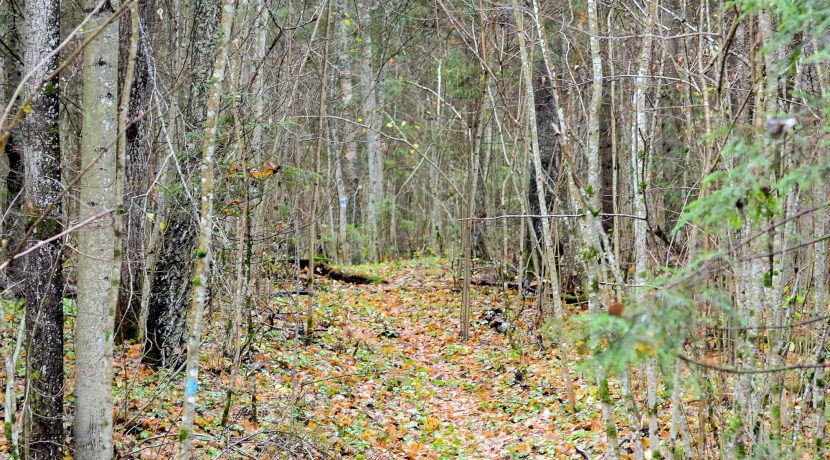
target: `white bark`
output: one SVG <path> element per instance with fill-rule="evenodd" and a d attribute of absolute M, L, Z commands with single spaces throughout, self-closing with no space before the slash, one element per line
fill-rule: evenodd
<path fill-rule="evenodd" d="M 634 115 L 631 131 L 631 158 L 633 205 L 633 212 L 638 218 L 633 221 L 635 277 L 634 278 L 636 303 L 643 306 L 645 291 L 644 286 L 648 270 L 647 234 L 648 230 L 647 221 L 646 195 L 650 174 L 648 170 L 646 158 L 648 154 L 647 135 L 649 137 L 646 107 L 646 94 L 649 82 L 647 73 L 651 67 L 651 51 L 653 39 L 652 31 L 657 19 L 659 0 L 652 0 L 649 5 L 639 61 L 639 66 L 632 103 Z M 660 445 L 657 411 L 657 378 L 655 361 L 650 358 L 646 364 L 647 384 L 647 393 L 646 410 L 648 417 L 650 449 L 659 449 Z"/>
<path fill-rule="evenodd" d="M 343 146 L 339 149 L 330 149 L 337 153 L 334 159 L 336 189 L 338 196 L 338 220 L 339 258 L 341 262 L 350 262 L 352 256 L 347 232 L 349 202 L 355 200 L 351 190 L 357 181 L 356 172 L 356 148 L 353 127 L 341 122 L 340 139 Z M 337 48 L 337 62 L 340 73 L 339 77 L 340 95 L 344 114 L 350 114 L 353 96 L 350 67 L 351 60 L 349 56 L 348 45 L 348 26 L 351 21 L 345 7 L 345 0 L 337 0 L 336 5 L 335 25 Z M 355 202 L 350 204 L 355 207 Z"/>

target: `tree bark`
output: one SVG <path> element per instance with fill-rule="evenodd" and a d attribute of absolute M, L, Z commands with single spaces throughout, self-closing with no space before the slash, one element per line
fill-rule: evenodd
<path fill-rule="evenodd" d="M 357 151 L 354 127 L 342 122 L 339 138 L 343 144 L 341 149 L 334 151 L 343 152 L 337 155 L 336 166 L 339 215 L 339 236 L 341 240 L 341 251 L 344 257 L 344 262 L 350 262 L 352 258 L 352 253 L 351 243 L 348 239 L 348 224 L 358 225 L 359 220 L 357 215 L 358 201 L 358 184 Z M 353 91 L 351 67 L 352 60 L 349 51 L 349 27 L 351 19 L 344 0 L 336 0 L 336 18 L 337 64 L 340 72 L 339 83 L 343 114 L 348 117 L 353 116 L 354 112 Z"/>
<path fill-rule="evenodd" d="M 191 457 L 197 391 L 202 319 L 207 300 L 210 266 L 212 256 L 213 198 L 213 174 L 216 149 L 216 136 L 223 82 L 225 78 L 225 68 L 235 12 L 235 0 L 223 0 L 219 32 L 221 43 L 217 46 L 211 81 L 210 92 L 207 102 L 207 118 L 205 124 L 202 149 L 200 206 L 199 234 L 194 275 L 190 281 L 193 285 L 191 301 L 192 315 L 191 327 L 187 344 L 187 353 L 185 385 L 185 396 L 181 428 L 179 438 L 180 444 L 179 459 L 186 460 Z"/>
<path fill-rule="evenodd" d="M 30 459 L 61 459 L 63 447 L 63 303 L 62 241 L 56 240 L 37 249 L 25 258 L 26 286 L 26 305 L 27 381 L 28 403 L 24 410 L 24 455 Z M 56 79 L 46 83 L 30 101 L 31 111 L 21 124 L 21 133 L 25 171 L 25 221 L 28 226 L 56 199 L 61 190 L 58 83 Z M 30 0 L 25 3 L 24 46 L 24 74 L 40 66 L 26 83 L 27 93 L 33 91 L 58 65 L 57 56 L 46 57 L 59 43 L 59 2 L 52 0 Z M 40 223 L 28 244 L 34 245 L 59 233 L 62 229 L 60 206 L 56 206 L 48 217 Z"/>
<path fill-rule="evenodd" d="M 363 111 L 367 126 L 366 135 L 366 142 L 369 183 L 367 195 L 367 215 L 369 251 L 370 258 L 375 261 L 380 260 L 381 245 L 379 229 L 380 209 L 383 198 L 383 158 L 380 139 L 381 117 L 379 112 L 382 108 L 382 100 L 374 57 L 371 32 L 367 26 L 363 34 L 363 54 L 361 73 L 361 83 L 363 87 Z M 368 21 L 371 16 L 371 10 L 367 10 L 364 18 Z"/>
<path fill-rule="evenodd" d="M 78 245 L 77 313 L 75 334 L 76 370 L 74 435 L 76 458 L 87 460 L 113 458 L 113 409 L 112 376 L 113 333 L 120 266 L 116 234 L 121 216 L 111 214 L 79 229 L 77 233 Z M 112 44 L 119 42 L 118 23 L 111 23 L 84 49 L 83 80 L 83 121 L 81 145 L 81 170 L 95 164 L 81 177 L 79 215 L 83 218 L 116 208 L 120 191 L 117 164 L 116 144 L 118 129 L 118 48 Z M 99 8 L 90 21 L 90 30 L 96 30 L 113 12 L 112 7 Z M 85 7 L 92 10 L 98 3 L 93 0 L 85 2 Z"/>
<path fill-rule="evenodd" d="M 126 129 L 126 153 L 124 201 L 125 223 L 122 252 L 123 256 L 116 325 L 116 339 L 120 341 L 136 340 L 142 328 L 140 314 L 141 296 L 146 275 L 146 253 L 148 249 L 146 242 L 146 225 L 148 201 L 146 195 L 148 188 L 149 166 L 152 142 L 149 138 L 150 132 L 150 119 L 143 113 L 150 110 L 151 90 L 148 57 L 149 38 L 153 33 L 152 29 L 155 0 L 140 0 L 138 4 L 140 28 L 139 46 L 135 64 L 133 83 L 130 90 L 128 119 L 132 121 Z"/>
<path fill-rule="evenodd" d="M 634 244 L 633 248 L 635 296 L 638 305 L 642 305 L 645 298 L 646 290 L 644 286 L 649 266 L 647 247 L 648 221 L 646 198 L 646 189 L 649 185 L 650 175 L 647 158 L 649 148 L 647 135 L 649 137 L 646 107 L 646 97 L 649 81 L 647 73 L 651 67 L 651 51 L 653 39 L 652 30 L 657 19 L 659 0 L 652 0 L 647 13 L 645 31 L 639 58 L 639 67 L 635 83 L 635 90 L 632 103 L 633 117 L 631 131 L 631 151 L 630 164 L 632 175 L 633 213 L 640 218 L 634 220 L 633 225 Z M 654 358 L 649 358 L 646 365 L 647 383 L 646 410 L 648 414 L 650 449 L 659 449 L 659 441 L 657 410 L 657 387 L 656 364 Z"/>
<path fill-rule="evenodd" d="M 196 240 L 197 226 L 188 192 L 181 190 L 172 197 L 166 227 L 161 237 L 158 260 L 153 268 L 152 282 L 148 302 L 147 335 L 146 339 L 145 362 L 166 367 L 172 367 L 182 362 L 187 330 L 186 318 L 193 271 L 193 251 Z M 220 5 L 212 1 L 203 1 L 195 5 L 190 30 L 191 55 L 187 67 L 194 70 L 188 94 L 184 96 L 183 127 L 203 126 L 205 118 L 208 82 L 210 75 L 210 63 L 214 56 Z M 181 146 L 181 150 L 190 152 L 184 166 L 192 166 L 195 162 L 192 145 L 197 144 L 192 138 Z M 182 188 L 191 188 L 192 184 L 182 184 Z"/>

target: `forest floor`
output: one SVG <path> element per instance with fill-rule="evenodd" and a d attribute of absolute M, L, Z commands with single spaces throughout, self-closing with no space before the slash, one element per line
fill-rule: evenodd
<path fill-rule="evenodd" d="M 196 423 L 198 458 L 284 458 L 287 450 L 294 458 L 436 459 L 477 458 L 585 458 L 602 458 L 606 443 L 594 378 L 580 368 L 573 369 L 576 410 L 569 413 L 560 368 L 559 347 L 542 331 L 530 327 L 536 315 L 533 298 L 522 302 L 514 292 L 492 287 L 473 287 L 471 340 L 459 341 L 460 288 L 446 259 L 423 259 L 348 268 L 382 278 L 388 283 L 359 285 L 319 278 L 314 299 L 315 319 L 313 339 L 308 344 L 296 332 L 303 322 L 308 296 L 282 296 L 276 288 L 268 305 L 251 317 L 255 338 L 236 375 L 231 371 L 233 360 L 226 352 L 228 306 L 209 313 L 203 345 Z M 140 345 L 117 348 L 115 374 L 116 400 L 116 447 L 120 458 L 171 458 L 176 450 L 182 398 L 181 373 L 156 370 L 140 364 Z M 481 317 L 495 308 L 519 312 L 509 336 L 488 325 Z M 624 420 L 617 384 L 611 382 L 618 422 Z M 631 433 L 622 427 L 619 436 L 623 452 L 631 452 Z M 67 375 L 72 375 L 71 324 L 67 339 Z M 234 394 L 224 429 L 222 419 L 229 389 Z M 72 378 L 67 381 L 69 407 L 72 401 Z"/>

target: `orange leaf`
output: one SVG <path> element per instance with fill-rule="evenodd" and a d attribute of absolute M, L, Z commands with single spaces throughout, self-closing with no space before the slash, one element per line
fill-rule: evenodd
<path fill-rule="evenodd" d="M 420 443 L 416 442 L 412 442 L 408 443 L 406 447 L 406 453 L 411 457 L 417 456 L 420 451 L 423 450 L 424 445 Z"/>

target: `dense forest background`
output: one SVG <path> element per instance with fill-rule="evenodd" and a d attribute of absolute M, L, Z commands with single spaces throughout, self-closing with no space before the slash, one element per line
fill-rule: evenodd
<path fill-rule="evenodd" d="M 0 457 L 25 459 L 218 458 L 814 458 L 827 457 L 828 290 L 830 74 L 830 9 L 824 1 L 596 0 L 319 0 L 0 0 L 0 309 L 4 423 Z"/>

